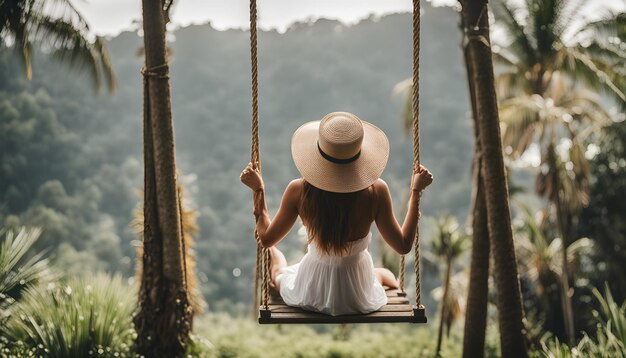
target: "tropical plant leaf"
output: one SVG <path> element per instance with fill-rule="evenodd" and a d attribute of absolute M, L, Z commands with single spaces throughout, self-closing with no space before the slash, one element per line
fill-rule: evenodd
<path fill-rule="evenodd" d="M 27 78 L 32 78 L 32 45 L 40 46 L 43 50 L 52 52 L 55 58 L 67 64 L 72 68 L 87 73 L 94 84 L 94 88 L 97 92 L 105 84 L 112 93 L 116 88 L 116 79 L 107 49 L 102 38 L 97 37 L 93 40 L 88 40 L 91 37 L 88 24 L 70 0 L 21 0 L 21 1 L 0 2 L 0 32 L 3 36 L 15 38 L 13 46 L 20 57 L 24 66 Z"/>

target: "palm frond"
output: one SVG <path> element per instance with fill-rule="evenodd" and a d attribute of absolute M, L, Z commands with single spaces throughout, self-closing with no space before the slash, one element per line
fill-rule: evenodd
<path fill-rule="evenodd" d="M 496 90 L 500 101 L 506 100 L 519 95 L 530 95 L 532 92 L 532 86 L 529 80 L 524 76 L 519 73 L 525 73 L 525 71 L 520 72 L 516 71 L 506 71 L 498 74 L 496 78 Z"/>
<path fill-rule="evenodd" d="M 444 258 L 444 261 L 453 261 L 463 254 L 469 247 L 469 240 L 467 240 L 468 236 L 460 230 L 459 225 L 455 218 L 450 215 L 446 215 L 436 220 L 436 233 L 432 245 L 432 250 L 433 254 L 441 258 Z"/>
<path fill-rule="evenodd" d="M 530 144 L 535 138 L 536 131 L 541 128 L 542 117 L 543 99 L 537 95 L 528 96 L 524 95 L 506 100 L 501 103 L 499 107 L 500 111 L 500 117 L 503 125 L 502 136 L 503 144 L 512 148 L 514 156 L 518 156 L 525 152 Z"/>
<path fill-rule="evenodd" d="M 623 102 L 626 102 L 626 96 L 618 86 L 613 82 L 612 77 L 618 77 L 612 74 L 608 75 L 606 72 L 601 70 L 591 58 L 577 48 L 569 48 L 560 52 L 560 63 L 557 65 L 572 78 L 580 79 L 589 87 L 596 90 L 603 90 L 613 95 Z"/>
<path fill-rule="evenodd" d="M 70 0 L 30 0 L 26 2 L 11 2 L 19 5 L 18 10 L 4 17 L 0 16 L 0 33 L 8 36 L 13 35 L 15 40 L 13 45 L 19 55 L 24 65 L 27 78 L 32 78 L 32 45 L 37 45 L 53 53 L 54 58 L 67 62 L 71 67 L 87 73 L 94 84 L 94 88 L 98 91 L 102 86 L 102 77 L 109 91 L 113 92 L 116 87 L 116 79 L 108 52 L 102 38 L 97 37 L 92 42 L 88 24 Z M 0 10 L 3 10 L 4 2 L 0 6 Z"/>
<path fill-rule="evenodd" d="M 577 27 L 579 23 L 585 23 L 583 19 L 581 19 L 581 10 L 588 4 L 590 0 L 569 0 L 567 1 L 563 1 L 563 7 L 560 15 L 556 22 L 555 30 L 557 35 L 562 38 L 562 42 L 566 44 L 567 40 L 566 36 L 571 33 L 576 34 L 580 33 L 581 30 Z"/>
<path fill-rule="evenodd" d="M 65 19 L 73 24 L 78 28 L 83 28 L 88 31 L 89 29 L 88 24 L 82 15 L 74 5 L 71 0 L 31 0 L 31 5 L 29 9 L 30 14 L 55 14 L 57 17 Z"/>
<path fill-rule="evenodd" d="M 117 80 L 111 59 L 110 54 L 107 47 L 105 46 L 103 37 L 97 36 L 95 40 L 93 45 L 93 49 L 95 53 L 100 60 L 100 64 L 102 69 L 102 72 L 105 78 L 107 87 L 112 94 L 118 87 Z"/>
<path fill-rule="evenodd" d="M 518 72 L 522 72 L 521 69 L 520 63 L 514 58 L 500 49 L 501 50 L 495 51 L 495 49 L 492 53 L 492 57 L 496 65 L 499 65 L 507 67 L 514 68 L 518 69 Z"/>
<path fill-rule="evenodd" d="M 600 62 L 613 67 L 623 70 L 626 68 L 626 65 L 623 60 L 626 59 L 626 50 L 620 46 L 622 43 L 617 43 L 595 39 L 589 45 L 582 47 L 578 47 L 579 51 L 587 54 L 596 64 Z"/>
<path fill-rule="evenodd" d="M 587 23 L 582 30 L 586 31 L 590 31 L 596 34 L 608 36 L 616 36 L 622 41 L 626 41 L 626 12 L 617 13 L 613 13 L 609 12 L 607 16 L 599 20 Z"/>
<path fill-rule="evenodd" d="M 530 67 L 537 63 L 536 50 L 533 44 L 533 40 L 516 18 L 516 10 L 509 4 L 505 1 L 494 4 L 493 9 L 497 23 L 503 25 L 506 34 L 510 42 L 510 46 L 503 46 L 508 48 L 518 59 L 526 64 L 526 67 Z"/>
<path fill-rule="evenodd" d="M 557 25 L 564 2 L 557 0 L 533 0 L 528 2 L 528 13 L 529 26 L 532 30 L 533 36 L 536 41 L 537 51 L 545 55 L 551 53 L 554 49 L 554 45 L 558 40 L 558 34 L 559 30 L 555 28 Z"/>
<path fill-rule="evenodd" d="M 48 282 L 57 276 L 50 271 L 48 264 L 48 260 L 44 258 L 45 252 L 34 253 L 29 256 L 33 246 L 38 239 L 41 233 L 41 229 L 33 229 L 21 228 L 17 233 L 10 231 L 4 232 L 0 229 L 0 235 L 4 234 L 4 239 L 0 245 L 0 308 L 5 307 L 12 302 L 20 298 L 24 289 L 34 284 L 44 282 Z"/>
<path fill-rule="evenodd" d="M 108 53 L 101 53 L 102 43 L 98 42 L 97 44 L 88 41 L 83 29 L 77 28 L 72 24 L 62 19 L 53 18 L 48 16 L 44 16 L 37 19 L 36 26 L 33 32 L 35 38 L 38 42 L 42 42 L 52 50 L 53 58 L 62 62 L 66 62 L 74 69 L 88 73 L 94 84 L 94 90 L 98 91 L 102 86 L 102 74 L 111 70 Z M 114 77 L 111 72 L 107 76 Z M 114 85 L 114 81 L 109 83 Z"/>

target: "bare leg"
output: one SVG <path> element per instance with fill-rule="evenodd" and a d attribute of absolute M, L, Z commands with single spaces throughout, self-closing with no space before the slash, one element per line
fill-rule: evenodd
<path fill-rule="evenodd" d="M 384 286 L 386 286 L 392 288 L 397 288 L 399 287 L 399 283 L 396 279 L 393 273 L 389 270 L 385 268 L 375 268 L 374 271 L 377 280 Z"/>
<path fill-rule="evenodd" d="M 287 266 L 287 262 L 285 257 L 283 253 L 277 248 L 274 246 L 269 248 L 270 255 L 271 261 L 270 274 L 271 280 L 276 290 L 280 291 L 279 283 L 276 279 L 277 276 L 282 273 L 283 268 Z"/>

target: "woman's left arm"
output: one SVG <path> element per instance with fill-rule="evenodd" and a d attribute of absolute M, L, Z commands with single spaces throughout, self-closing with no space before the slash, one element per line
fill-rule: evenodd
<path fill-rule="evenodd" d="M 289 183 L 283 195 L 279 209 L 273 220 L 270 220 L 265 198 L 265 194 L 263 182 L 259 170 L 250 163 L 244 170 L 240 177 L 242 182 L 253 190 L 253 195 L 255 195 L 255 201 L 254 213 L 256 220 L 256 229 L 263 247 L 270 247 L 275 245 L 284 238 L 293 226 L 298 216 L 298 207 L 300 195 L 302 187 L 301 180 L 297 179 Z"/>

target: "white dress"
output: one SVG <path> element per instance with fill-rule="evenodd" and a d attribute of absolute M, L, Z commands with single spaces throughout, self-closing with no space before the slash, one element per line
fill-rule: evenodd
<path fill-rule="evenodd" d="M 329 255 L 320 251 L 313 243 L 309 244 L 307 252 L 299 263 L 285 268 L 282 274 L 277 277 L 280 285 L 280 294 L 287 305 L 299 307 L 307 310 L 319 312 L 335 316 L 339 315 L 368 313 L 378 310 L 387 303 L 385 290 L 375 277 L 372 258 L 367 249 L 372 236 L 370 232 L 366 237 L 352 242 L 347 255 L 341 256 Z"/>

